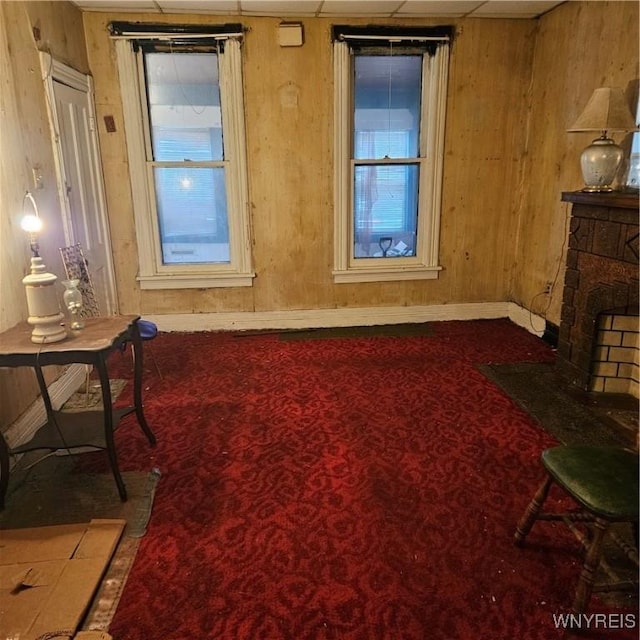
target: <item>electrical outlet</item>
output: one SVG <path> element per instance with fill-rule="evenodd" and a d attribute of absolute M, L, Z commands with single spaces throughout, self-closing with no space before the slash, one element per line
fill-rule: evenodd
<path fill-rule="evenodd" d="M 545 284 L 544 291 L 545 294 L 550 294 L 553 286 L 553 284 L 551 281 L 547 281 Z"/>

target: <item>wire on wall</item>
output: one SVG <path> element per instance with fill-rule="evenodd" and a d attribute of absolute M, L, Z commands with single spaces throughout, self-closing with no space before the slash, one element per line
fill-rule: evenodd
<path fill-rule="evenodd" d="M 565 219 L 563 241 L 554 276 L 549 289 L 540 292 L 532 297 L 529 307 L 529 320 L 531 328 L 535 332 L 540 332 L 544 331 L 546 327 L 538 329 L 534 326 L 532 309 L 535 301 L 541 296 L 548 295 L 547 303 L 541 313 L 546 320 L 546 315 L 551 305 L 552 299 L 552 293 L 555 289 L 558 281 L 561 269 L 563 256 L 565 255 L 565 250 L 567 245 L 569 232 L 569 222 L 570 218 L 568 204 L 564 203 Z"/>

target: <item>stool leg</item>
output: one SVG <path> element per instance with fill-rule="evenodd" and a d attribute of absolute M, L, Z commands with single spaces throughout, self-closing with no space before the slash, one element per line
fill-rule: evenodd
<path fill-rule="evenodd" d="M 597 517 L 594 522 L 594 531 L 592 540 L 588 548 L 576 592 L 573 607 L 575 613 L 584 613 L 589 603 L 593 588 L 596 573 L 599 566 L 602 549 L 603 540 L 609 524 L 606 520 Z"/>
<path fill-rule="evenodd" d="M 514 543 L 519 546 L 523 545 L 526 537 L 530 531 L 538 515 L 540 510 L 546 499 L 553 480 L 549 474 L 547 477 L 541 485 L 528 506 L 525 512 L 518 523 L 514 536 Z"/>

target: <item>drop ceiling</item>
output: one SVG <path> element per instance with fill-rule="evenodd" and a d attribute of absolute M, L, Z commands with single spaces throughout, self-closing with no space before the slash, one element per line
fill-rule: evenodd
<path fill-rule="evenodd" d="M 517 18 L 536 18 L 564 2 L 551 0 L 491 0 L 487 1 L 469 0 L 72 0 L 73 4 L 85 11 L 133 12 L 142 13 L 191 13 L 221 15 L 290 17 L 356 17 L 399 18 L 436 17 Z"/>

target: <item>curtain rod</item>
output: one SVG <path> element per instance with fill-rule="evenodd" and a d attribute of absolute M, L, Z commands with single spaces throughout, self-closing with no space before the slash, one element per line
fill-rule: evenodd
<path fill-rule="evenodd" d="M 219 39 L 227 39 L 233 37 L 242 37 L 244 32 L 242 25 L 238 23 L 229 23 L 217 25 L 187 25 L 133 22 L 111 22 L 108 27 L 112 39 L 135 39 L 139 40 L 150 39 L 159 40 L 157 39 L 170 40 L 180 38 Z"/>
<path fill-rule="evenodd" d="M 132 33 L 113 35 L 110 37 L 115 40 L 130 40 L 134 39 L 139 40 L 167 40 L 167 41 L 179 39 L 206 39 L 221 40 L 233 37 L 243 37 L 243 32 L 234 32 L 214 34 L 208 33 L 183 33 L 167 34 L 166 32 L 158 33 L 145 32 L 143 33 Z"/>
<path fill-rule="evenodd" d="M 396 36 L 372 35 L 355 35 L 341 34 L 338 39 L 349 40 L 383 40 L 389 42 L 416 41 L 425 42 L 429 41 L 444 42 L 448 42 L 451 38 L 448 36 Z"/>

